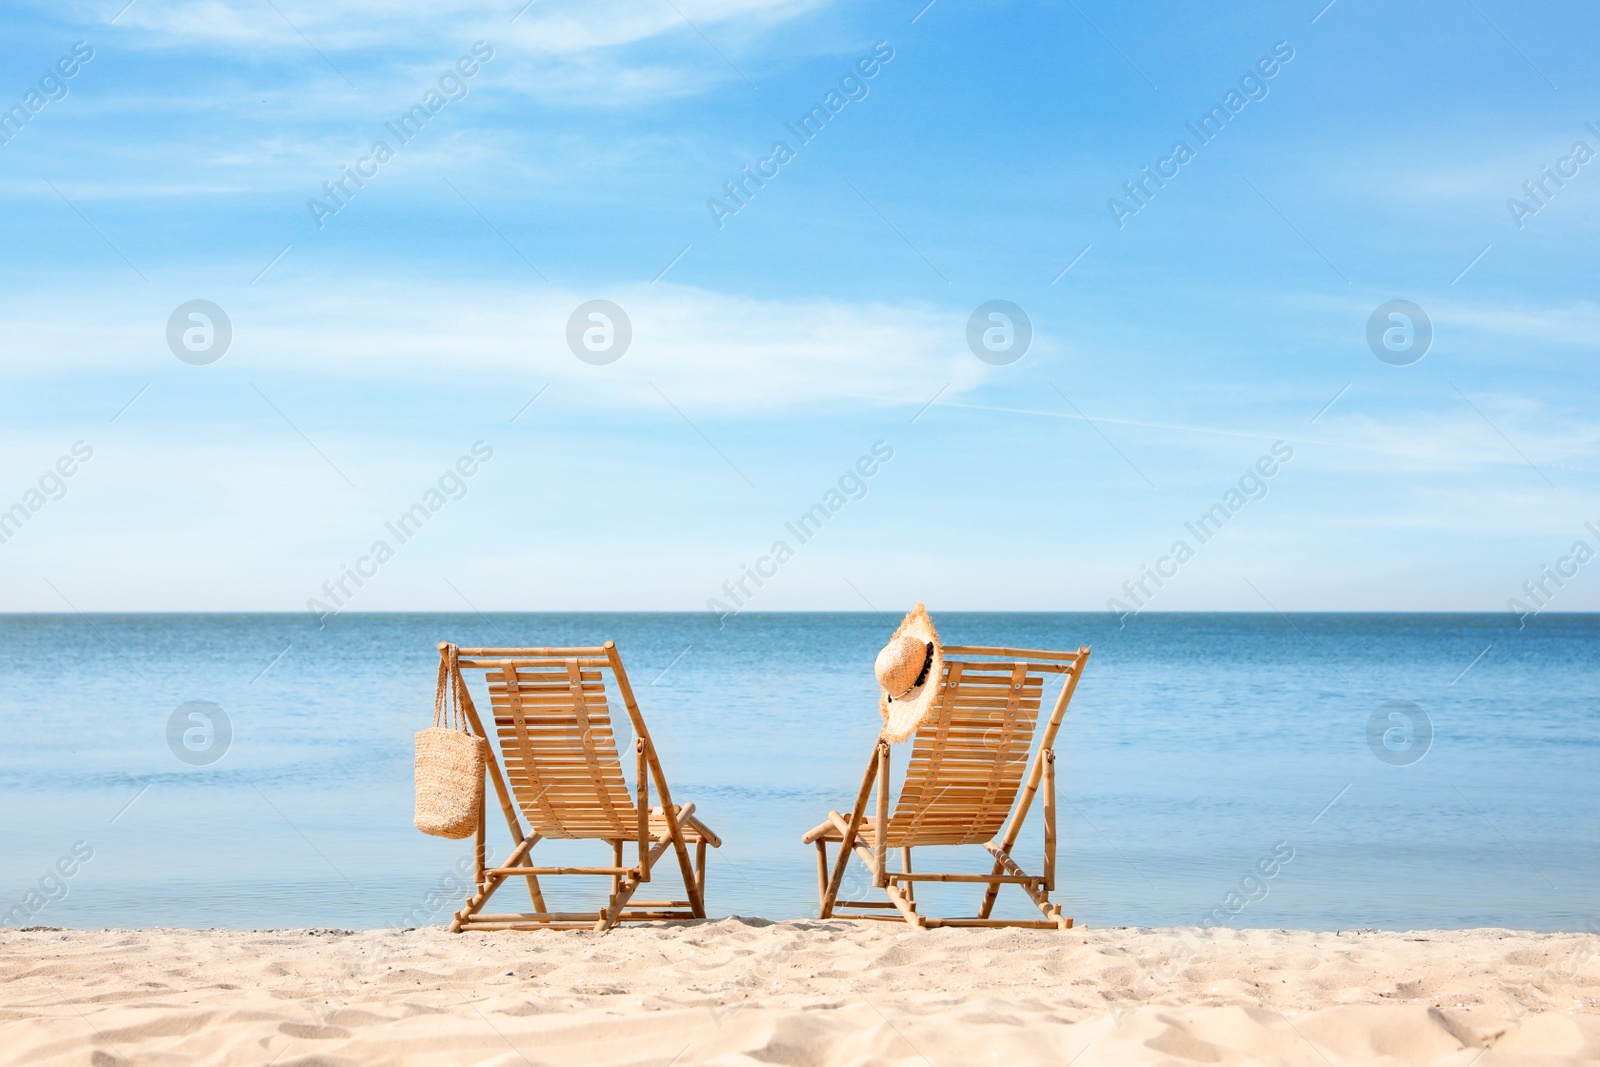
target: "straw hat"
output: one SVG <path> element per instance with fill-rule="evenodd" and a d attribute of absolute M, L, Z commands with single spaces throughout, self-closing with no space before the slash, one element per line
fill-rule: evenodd
<path fill-rule="evenodd" d="M 910 737 L 928 713 L 940 689 L 943 670 L 942 646 L 931 619 L 922 603 L 918 603 L 902 621 L 888 643 L 875 658 L 874 673 L 881 686 L 880 711 L 885 721 L 879 736 L 885 741 L 897 743 Z"/>

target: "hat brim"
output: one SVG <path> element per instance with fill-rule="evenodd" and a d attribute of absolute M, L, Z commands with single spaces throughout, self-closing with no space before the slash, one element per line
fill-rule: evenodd
<path fill-rule="evenodd" d="M 932 621 L 923 604 L 919 602 L 904 618 L 891 638 L 891 643 L 905 634 L 932 645 L 932 655 L 923 684 L 900 696 L 894 698 L 886 691 L 880 691 L 880 712 L 885 722 L 879 738 L 890 743 L 897 743 L 910 738 L 927 716 L 943 687 L 943 672 L 944 666 L 942 644 Z"/>

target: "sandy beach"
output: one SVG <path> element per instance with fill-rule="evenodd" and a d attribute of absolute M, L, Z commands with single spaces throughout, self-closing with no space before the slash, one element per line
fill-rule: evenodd
<path fill-rule="evenodd" d="M 730 919 L 677 926 L 622 929 L 600 938 L 586 933 L 447 933 L 438 928 L 402 931 L 29 930 L 0 933 L 0 1064 L 274 1064 L 280 1067 L 351 1064 L 919 1064 L 1340 1063 L 1556 1064 L 1600 1061 L 1600 941 L 1591 936 L 1483 930 L 1406 933 L 1111 929 L 1054 934 L 1018 930 L 910 932 L 896 925 Z"/>

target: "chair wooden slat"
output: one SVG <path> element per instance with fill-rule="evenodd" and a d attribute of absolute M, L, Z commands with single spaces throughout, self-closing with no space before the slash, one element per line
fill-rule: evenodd
<path fill-rule="evenodd" d="M 637 814 L 623 777 L 603 682 L 598 671 L 582 671 L 575 659 L 568 659 L 557 669 L 537 671 L 507 659 L 486 674 L 502 750 L 518 802 L 534 831 L 547 838 L 577 838 L 626 839 L 636 834 Z"/>
<path fill-rule="evenodd" d="M 886 833 L 888 847 L 910 847 L 928 844 L 981 844 L 998 834 L 1020 788 L 1043 692 L 1043 677 L 1029 672 L 1025 664 L 1013 664 L 1008 673 L 969 671 L 961 660 L 946 660 L 944 687 L 934 708 L 915 733 L 906 780 Z M 937 817 L 945 813 L 958 815 L 966 831 L 954 835 Z M 985 699 L 974 700 L 974 691 L 986 694 Z"/>

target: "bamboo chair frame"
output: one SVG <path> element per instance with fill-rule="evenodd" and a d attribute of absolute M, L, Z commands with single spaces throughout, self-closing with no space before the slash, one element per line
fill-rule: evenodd
<path fill-rule="evenodd" d="M 977 646 L 945 646 L 944 688 L 915 734 L 910 765 L 895 814 L 890 814 L 890 745 L 879 738 L 849 817 L 835 811 L 801 838 L 817 850 L 820 917 L 905 922 L 915 929 L 946 927 L 1014 927 L 1067 930 L 1074 924 L 1048 896 L 1055 888 L 1057 835 L 1054 743 L 1090 652 L 1087 646 L 1068 652 Z M 942 918 L 919 913 L 914 895 L 916 882 L 973 883 L 987 886 L 976 917 Z M 981 844 L 994 858 L 990 874 L 913 871 L 911 851 L 915 845 Z M 1044 874 L 1031 876 L 1011 856 L 1034 798 L 1043 789 Z M 851 853 L 861 859 L 888 900 L 839 900 Z M 1031 920 L 994 919 L 991 914 L 1001 885 L 1021 887 L 1043 917 Z M 1066 675 L 1035 754 L 1028 758 L 1046 674 Z M 901 869 L 889 871 L 888 851 L 898 846 Z M 993 767 L 974 760 L 975 753 L 993 751 Z M 1016 756 L 1019 750 L 1029 769 L 1024 784 Z M 838 843 L 839 852 L 830 869 L 828 843 Z M 876 814 L 866 815 L 876 785 Z"/>
<path fill-rule="evenodd" d="M 722 840 L 696 817 L 693 803 L 675 805 L 653 744 L 613 641 L 598 647 L 464 648 L 457 650 L 459 670 L 484 669 L 497 732 L 487 732 L 465 684 L 460 685 L 462 709 L 475 734 L 490 739 L 485 768 L 511 835 L 513 850 L 502 865 L 489 867 L 486 859 L 487 803 L 480 805 L 475 834 L 475 890 L 449 926 L 452 932 L 471 930 L 591 929 L 600 934 L 622 922 L 704 919 L 706 846 L 720 847 Z M 539 877 L 610 876 L 611 888 L 605 906 L 593 911 L 551 912 L 545 904 Z M 592 866 L 535 866 L 530 856 L 536 843 L 547 838 L 602 840 L 612 844 L 612 863 Z M 605 672 L 610 670 L 635 734 L 636 780 L 632 798 L 626 790 L 606 704 Z M 634 895 L 669 849 L 674 854 L 684 882 L 686 899 L 633 901 Z M 532 912 L 484 913 L 483 908 L 501 886 L 514 877 L 526 878 Z M 548 782 L 541 774 L 540 754 L 550 755 L 553 744 L 571 758 L 550 769 Z M 636 845 L 636 863 L 624 865 L 624 845 Z M 652 781 L 660 804 L 650 807 Z M 441 656 L 448 658 L 448 643 L 439 644 Z M 530 823 L 525 831 L 518 810 Z"/>

